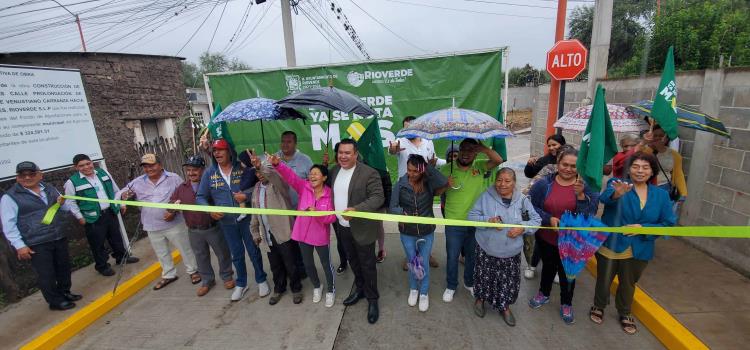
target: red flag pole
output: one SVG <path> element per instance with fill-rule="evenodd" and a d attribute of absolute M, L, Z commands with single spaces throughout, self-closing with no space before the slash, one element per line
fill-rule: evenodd
<path fill-rule="evenodd" d="M 560 89 L 561 81 L 552 78 L 550 86 L 547 125 L 545 135 L 545 139 L 555 133 L 554 123 L 556 122 L 558 115 L 558 106 L 560 99 Z M 559 0 L 558 2 L 556 27 L 555 36 L 555 43 L 563 39 L 565 30 L 566 16 L 567 0 Z M 547 147 L 545 142 L 544 150 L 546 154 Z"/>

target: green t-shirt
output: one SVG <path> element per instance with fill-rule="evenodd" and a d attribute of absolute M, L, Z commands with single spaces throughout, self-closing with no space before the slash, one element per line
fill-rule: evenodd
<path fill-rule="evenodd" d="M 445 217 L 448 219 L 456 219 L 465 220 L 469 211 L 473 206 L 478 197 L 486 190 L 488 186 L 494 182 L 494 172 L 490 171 L 488 177 L 486 177 L 488 172 L 487 167 L 488 160 L 475 160 L 471 166 L 465 171 L 456 166 L 453 167 L 452 174 L 450 165 L 443 166 L 440 171 L 445 177 L 453 176 L 454 180 L 454 186 L 459 189 L 449 188 L 445 193 L 446 198 L 445 207 Z"/>

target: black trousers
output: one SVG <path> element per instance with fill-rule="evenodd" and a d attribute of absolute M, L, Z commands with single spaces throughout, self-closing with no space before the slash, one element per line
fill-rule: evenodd
<path fill-rule="evenodd" d="M 558 247 L 547 242 L 542 239 L 537 239 L 536 245 L 539 249 L 539 254 L 543 263 L 541 277 L 540 290 L 545 296 L 549 297 L 552 287 L 555 275 L 559 276 L 561 304 L 566 305 L 572 305 L 572 301 L 575 287 L 575 281 L 569 282 L 560 259 Z"/>
<path fill-rule="evenodd" d="M 118 261 L 125 257 L 126 251 L 121 234 L 119 223 L 115 214 L 111 209 L 103 210 L 101 215 L 95 223 L 86 223 L 85 228 L 86 235 L 95 263 L 95 270 L 102 271 L 109 267 L 107 250 L 104 242 L 108 242 L 112 250 L 112 256 Z"/>
<path fill-rule="evenodd" d="M 29 247 L 33 252 L 31 260 L 31 264 L 38 276 L 37 281 L 39 287 L 46 301 L 51 305 L 56 305 L 66 301 L 63 295 L 71 290 L 71 265 L 68 250 L 68 241 L 66 237 L 55 241 L 38 244 Z"/>
<path fill-rule="evenodd" d="M 339 235 L 346 251 L 351 268 L 355 276 L 355 285 L 358 291 L 364 292 L 366 298 L 370 301 L 377 301 L 379 297 L 377 285 L 377 276 L 375 246 L 375 242 L 363 246 L 356 243 L 352 235 L 351 228 L 339 225 Z"/>
<path fill-rule="evenodd" d="M 299 274 L 297 270 L 296 261 L 296 255 L 294 249 L 296 245 L 298 250 L 297 242 L 291 240 L 287 241 L 282 244 L 278 244 L 272 234 L 271 236 L 272 246 L 267 254 L 271 268 L 274 285 L 274 292 L 279 294 L 286 292 L 287 284 L 287 279 L 289 279 L 290 288 L 293 293 L 301 292 L 302 288 Z"/>
<path fill-rule="evenodd" d="M 335 222 L 333 225 L 334 230 L 337 241 L 337 250 L 339 257 L 340 265 L 343 266 L 347 266 L 347 260 L 348 262 L 346 250 L 342 241 L 340 233 L 341 227 L 338 223 L 339 222 Z"/>

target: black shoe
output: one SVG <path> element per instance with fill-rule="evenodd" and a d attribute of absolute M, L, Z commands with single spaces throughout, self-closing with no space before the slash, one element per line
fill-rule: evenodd
<path fill-rule="evenodd" d="M 360 299 L 364 298 L 364 293 L 361 291 L 356 290 L 350 294 L 343 302 L 343 305 L 348 306 L 350 306 L 356 304 Z"/>
<path fill-rule="evenodd" d="M 516 325 L 516 321 L 514 316 L 512 312 L 509 307 L 506 309 L 507 313 L 507 315 L 505 311 L 501 311 L 500 314 L 503 319 L 508 326 L 513 327 Z"/>
<path fill-rule="evenodd" d="M 63 295 L 65 299 L 71 302 L 80 300 L 82 299 L 82 295 L 74 294 L 68 291 L 67 293 L 66 291 Z"/>
<path fill-rule="evenodd" d="M 367 319 L 370 324 L 372 324 L 376 323 L 379 317 L 379 311 L 378 302 L 376 301 L 370 301 L 368 307 Z"/>
<path fill-rule="evenodd" d="M 109 277 L 109 276 L 113 276 L 116 274 L 114 270 L 110 267 L 107 267 L 107 268 L 100 270 L 97 271 L 101 274 L 101 275 Z"/>
<path fill-rule="evenodd" d="M 342 274 L 347 270 L 347 266 L 345 265 L 340 265 L 336 270 L 337 275 L 341 275 Z"/>
<path fill-rule="evenodd" d="M 140 259 L 136 257 L 131 256 L 126 259 L 125 258 L 125 263 L 128 264 L 132 264 L 136 263 L 140 261 Z M 121 264 L 122 260 L 116 260 L 116 264 L 119 265 Z"/>
<path fill-rule="evenodd" d="M 72 302 L 68 301 L 64 301 L 58 304 L 50 304 L 49 306 L 50 310 L 56 310 L 60 311 L 72 309 L 72 308 L 76 307 L 76 304 Z"/>

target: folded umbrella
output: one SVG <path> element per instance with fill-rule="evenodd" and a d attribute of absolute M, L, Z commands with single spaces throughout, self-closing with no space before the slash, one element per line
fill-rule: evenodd
<path fill-rule="evenodd" d="M 584 215 L 576 215 L 566 211 L 560 219 L 558 235 L 558 243 L 559 255 L 568 281 L 573 281 L 589 259 L 594 255 L 608 237 L 609 233 L 605 232 L 599 232 L 572 230 L 566 230 L 565 227 L 608 227 L 592 216 Z"/>

